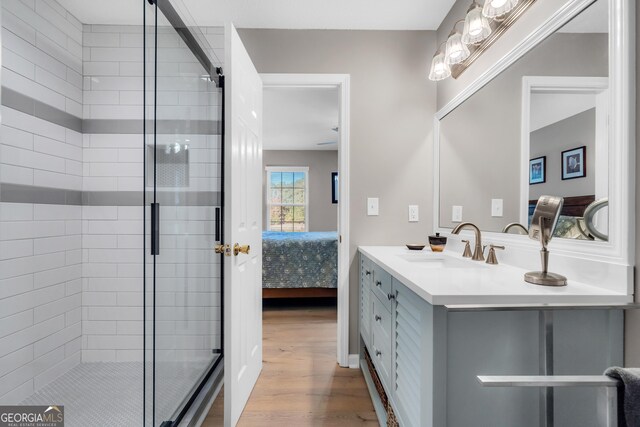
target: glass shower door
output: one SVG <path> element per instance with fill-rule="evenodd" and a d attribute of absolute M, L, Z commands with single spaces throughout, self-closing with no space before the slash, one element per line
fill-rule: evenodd
<path fill-rule="evenodd" d="M 148 267 L 146 278 L 148 323 L 147 365 L 151 371 L 147 378 L 152 397 L 151 421 L 147 425 L 158 425 L 179 420 L 199 387 L 222 357 L 221 317 L 222 307 L 220 256 L 213 252 L 222 198 L 221 162 L 221 91 L 212 79 L 215 69 L 201 45 L 195 29 L 187 27 L 172 4 L 165 0 L 153 6 L 159 21 L 173 24 L 155 26 L 152 34 L 147 33 L 147 56 L 153 58 L 151 70 L 147 67 L 147 92 L 154 105 L 149 109 L 147 131 L 151 136 L 145 147 L 146 166 L 145 181 L 149 224 Z"/>

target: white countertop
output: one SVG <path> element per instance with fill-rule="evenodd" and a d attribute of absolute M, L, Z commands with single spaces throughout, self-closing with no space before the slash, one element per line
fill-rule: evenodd
<path fill-rule="evenodd" d="M 593 305 L 627 303 L 633 300 L 632 296 L 573 281 L 568 277 L 568 286 L 558 287 L 541 286 L 530 284 L 524 281 L 525 270 L 507 265 L 489 265 L 483 262 L 462 258 L 460 254 L 447 251 L 439 254 L 431 252 L 428 247 L 421 251 L 410 251 L 404 247 L 388 246 L 361 246 L 358 250 L 365 255 L 418 295 L 433 305 L 498 304 L 560 304 Z"/>

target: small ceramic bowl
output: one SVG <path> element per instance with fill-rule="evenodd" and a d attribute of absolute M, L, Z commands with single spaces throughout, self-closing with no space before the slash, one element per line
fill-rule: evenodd
<path fill-rule="evenodd" d="M 418 251 L 422 250 L 427 246 L 423 244 L 406 244 L 406 246 L 409 250 L 413 250 Z"/>

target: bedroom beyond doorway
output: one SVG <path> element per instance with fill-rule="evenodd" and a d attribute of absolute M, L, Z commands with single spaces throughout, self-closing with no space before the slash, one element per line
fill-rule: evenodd
<path fill-rule="evenodd" d="M 263 224 L 263 298 L 336 298 L 338 279 L 338 193 L 339 101 L 339 90 L 334 87 L 264 87 L 264 122 L 263 165 L 264 169 Z"/>
<path fill-rule="evenodd" d="M 261 74 L 264 83 L 263 210 L 263 297 L 266 302 L 273 299 L 286 298 L 293 304 L 301 303 L 300 298 L 309 299 L 308 303 L 322 303 L 321 299 L 332 299 L 337 308 L 337 361 L 340 366 L 349 367 L 348 342 L 349 327 L 348 226 L 349 211 L 348 196 L 349 75 L 331 74 Z M 281 306 L 286 300 L 276 303 Z"/>

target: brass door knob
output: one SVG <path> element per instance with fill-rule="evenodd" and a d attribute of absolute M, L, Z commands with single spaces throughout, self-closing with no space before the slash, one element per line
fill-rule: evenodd
<path fill-rule="evenodd" d="M 229 245 L 217 244 L 219 245 L 215 245 L 213 249 L 214 249 L 215 253 L 220 254 L 225 254 L 226 256 L 230 256 L 230 249 Z"/>
<path fill-rule="evenodd" d="M 235 243 L 233 251 L 235 256 L 238 256 L 240 252 L 241 253 L 246 254 L 248 255 L 250 252 L 250 245 L 240 245 L 237 243 Z"/>

